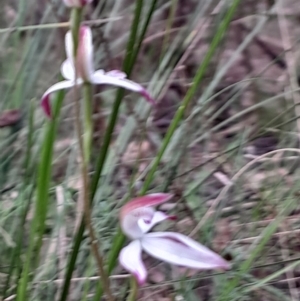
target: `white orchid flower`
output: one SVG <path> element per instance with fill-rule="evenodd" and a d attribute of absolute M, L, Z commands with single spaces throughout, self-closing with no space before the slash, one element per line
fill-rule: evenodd
<path fill-rule="evenodd" d="M 91 3 L 94 0 L 64 0 L 65 5 L 69 7 L 75 7 L 79 8 Z"/>
<path fill-rule="evenodd" d="M 153 207 L 169 200 L 172 198 L 172 194 L 157 193 L 136 198 L 131 201 L 122 207 L 120 214 L 120 222 L 123 233 L 133 240 L 130 244 L 122 249 L 119 255 L 119 262 L 127 271 L 134 275 L 140 285 L 145 283 L 147 276 L 147 271 L 141 258 L 142 250 L 154 257 L 169 263 L 194 269 L 206 270 L 207 269 L 226 269 L 230 268 L 230 264 L 217 254 L 190 238 L 181 234 L 174 232 L 159 232 L 147 233 L 153 226 L 166 219 L 174 219 L 174 216 L 169 216 L 164 213 L 159 211 L 155 211 Z"/>
<path fill-rule="evenodd" d="M 94 71 L 93 62 L 93 53 L 92 34 L 91 29 L 87 26 L 80 26 L 79 39 L 76 60 L 73 55 L 74 49 L 72 35 L 70 31 L 66 34 L 65 43 L 67 59 L 63 63 L 61 67 L 61 72 L 65 80 L 55 84 L 46 91 L 42 97 L 41 104 L 43 109 L 47 116 L 51 117 L 50 94 L 59 90 L 72 88 L 76 85 L 81 85 L 86 82 L 95 85 L 112 85 L 127 89 L 139 93 L 147 99 L 150 103 L 154 104 L 154 101 L 146 90 L 139 84 L 126 79 L 126 75 L 123 71 L 113 70 L 105 73 L 104 70 L 100 70 Z M 77 79 L 75 84 L 75 67 L 77 74 Z"/>

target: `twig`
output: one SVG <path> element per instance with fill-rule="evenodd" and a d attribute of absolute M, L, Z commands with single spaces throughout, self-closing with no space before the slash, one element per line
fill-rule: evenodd
<path fill-rule="evenodd" d="M 90 277 L 82 277 L 72 278 L 71 281 L 72 282 L 91 281 L 99 281 L 99 279 L 102 279 L 98 276 L 94 276 Z M 64 282 L 66 280 L 62 278 L 61 279 L 49 280 L 43 280 L 35 282 L 36 284 L 47 283 L 57 283 L 59 284 Z M 108 277 L 111 279 L 126 279 L 132 276 L 130 275 L 132 274 L 124 274 L 120 275 L 112 275 Z"/>

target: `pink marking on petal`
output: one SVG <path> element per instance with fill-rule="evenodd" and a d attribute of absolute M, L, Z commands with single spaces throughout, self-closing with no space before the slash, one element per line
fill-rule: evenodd
<path fill-rule="evenodd" d="M 177 216 L 173 215 L 172 216 L 168 216 L 168 219 L 171 220 L 177 220 Z"/>
<path fill-rule="evenodd" d="M 157 104 L 156 103 L 155 101 L 150 95 L 145 88 L 144 90 L 143 90 L 140 92 L 143 97 L 150 103 L 153 105 Z"/>
<path fill-rule="evenodd" d="M 143 286 L 146 282 L 146 279 L 141 277 L 140 276 L 138 273 L 133 273 L 133 275 L 135 278 L 139 286 Z"/>
<path fill-rule="evenodd" d="M 122 219 L 129 213 L 134 210 L 138 208 L 148 207 L 155 206 L 161 204 L 170 200 L 173 196 L 172 194 L 164 193 L 153 193 L 155 194 L 151 194 L 135 198 L 123 206 L 120 212 L 120 219 Z"/>
<path fill-rule="evenodd" d="M 79 40 L 82 40 L 84 36 L 89 29 L 88 26 L 84 25 L 81 25 L 79 31 Z M 82 1 L 85 2 L 85 0 Z"/>
<path fill-rule="evenodd" d="M 48 118 L 51 118 L 52 116 L 51 112 L 50 99 L 50 95 L 48 94 L 46 95 L 42 98 L 41 105 L 44 112 Z"/>

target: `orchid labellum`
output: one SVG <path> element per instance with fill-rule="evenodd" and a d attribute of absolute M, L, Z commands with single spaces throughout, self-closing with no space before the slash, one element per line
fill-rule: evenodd
<path fill-rule="evenodd" d="M 172 194 L 157 193 L 139 197 L 131 201 L 122 207 L 120 214 L 120 222 L 123 233 L 133 240 L 130 244 L 122 249 L 119 256 L 120 264 L 128 271 L 134 275 L 140 285 L 146 282 L 147 275 L 147 271 L 141 258 L 142 250 L 154 257 L 169 263 L 194 269 L 206 270 L 207 269 L 228 269 L 230 264 L 217 254 L 190 238 L 181 234 L 174 232 L 158 232 L 148 233 L 153 226 L 165 220 L 174 218 L 173 216 L 169 216 L 162 212 L 156 211 L 153 207 L 172 199 Z"/>
<path fill-rule="evenodd" d="M 99 70 L 95 71 L 93 65 L 93 54 L 92 33 L 90 28 L 86 26 L 81 26 L 80 28 L 77 55 L 75 59 L 73 55 L 74 49 L 72 35 L 70 31 L 66 34 L 65 43 L 67 59 L 61 66 L 61 73 L 66 80 L 55 84 L 46 91 L 42 97 L 41 105 L 48 117 L 51 117 L 50 94 L 59 90 L 72 88 L 76 85 L 81 85 L 84 83 L 90 83 L 94 85 L 112 85 L 127 89 L 139 93 L 147 99 L 153 105 L 154 101 L 145 89 L 137 83 L 126 79 L 126 75 L 123 71 L 113 70 L 105 73 L 104 70 Z"/>
<path fill-rule="evenodd" d="M 90 3 L 94 0 L 64 0 L 65 5 L 69 7 L 75 7 L 79 8 L 85 6 L 85 5 Z"/>

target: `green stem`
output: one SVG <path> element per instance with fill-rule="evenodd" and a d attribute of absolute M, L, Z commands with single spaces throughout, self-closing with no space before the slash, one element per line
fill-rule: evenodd
<path fill-rule="evenodd" d="M 28 283 L 30 274 L 30 267 L 33 256 L 34 250 L 36 251 L 35 262 L 35 266 L 38 261 L 40 248 L 42 243 L 42 239 L 45 227 L 45 223 L 47 212 L 49 196 L 48 193 L 51 175 L 52 165 L 53 147 L 57 130 L 59 113 L 61 108 L 64 97 L 64 92 L 62 91 L 57 93 L 56 101 L 54 103 L 53 110 L 54 116 L 52 120 L 47 122 L 45 126 L 45 132 L 44 139 L 41 151 L 41 158 L 38 169 L 37 184 L 37 190 L 35 212 L 30 231 L 29 240 L 29 246 L 27 251 L 26 258 L 23 268 L 22 274 L 18 284 L 16 301 L 23 301 L 27 300 L 27 295 L 26 297 Z"/>
<path fill-rule="evenodd" d="M 75 118 L 77 131 L 78 140 L 80 148 L 81 160 L 81 168 L 83 183 L 83 191 L 84 211 L 84 215 L 86 226 L 88 230 L 91 242 L 91 249 L 95 259 L 98 267 L 98 271 L 100 278 L 99 282 L 102 282 L 107 296 L 108 300 L 114 301 L 114 298 L 110 289 L 110 283 L 109 278 L 106 273 L 104 265 L 104 260 L 99 250 L 99 244 L 92 223 L 92 215 L 89 194 L 90 196 L 88 166 L 89 166 L 92 143 L 93 126 L 92 125 L 92 86 L 88 83 L 84 83 L 84 131 L 83 140 L 82 142 L 80 115 L 80 107 L 78 98 L 75 101 L 76 114 Z"/>
<path fill-rule="evenodd" d="M 157 3 L 157 0 L 153 0 L 151 4 L 150 8 L 147 15 L 147 18 L 141 31 L 140 37 L 139 37 L 137 45 L 134 50 L 131 58 L 129 68 L 127 72 L 127 74 L 130 74 L 132 70 L 136 60 L 141 47 L 149 25 L 153 14 Z"/>
<path fill-rule="evenodd" d="M 74 46 L 73 53 L 74 57 L 76 57 L 77 50 L 79 41 L 79 31 L 82 17 L 82 13 L 83 9 L 81 8 L 73 8 L 71 11 L 71 17 L 70 17 L 72 37 Z"/>
<path fill-rule="evenodd" d="M 59 300 L 63 301 L 67 300 L 69 288 L 72 276 L 73 271 L 76 263 L 77 255 L 79 251 L 81 243 L 85 228 L 85 222 L 83 218 L 80 225 L 80 226 L 78 230 L 74 239 L 74 244 L 72 250 L 71 256 L 68 263 L 66 272 L 65 279 L 62 291 L 61 296 Z"/>
<path fill-rule="evenodd" d="M 133 277 L 131 277 L 130 282 L 130 289 L 131 287 L 130 293 L 127 298 L 126 301 L 135 301 L 137 299 L 138 287 L 136 279 Z"/>
<path fill-rule="evenodd" d="M 108 300 L 113 301 L 115 300 L 111 292 L 109 279 L 105 271 L 103 258 L 98 249 L 98 242 L 92 223 L 92 215 L 90 205 L 90 190 L 88 169 L 90 160 L 93 130 L 92 115 L 92 87 L 90 83 L 85 83 L 83 88 L 84 94 L 84 134 L 82 137 L 82 131 L 80 105 L 78 94 L 78 88 L 75 84 L 74 90 L 75 110 L 75 126 L 77 134 L 81 160 L 81 174 L 83 185 L 82 192 L 83 190 L 84 213 L 84 217 L 87 228 L 89 232 L 89 236 L 91 241 L 91 249 L 97 263 L 99 275 L 104 287 Z M 77 9 L 73 9 L 71 21 L 72 21 L 72 32 L 74 48 L 74 57 L 77 58 L 77 52 L 80 35 L 80 25 L 82 10 Z M 77 78 L 77 72 L 75 69 L 75 83 Z"/>
<path fill-rule="evenodd" d="M 85 83 L 83 88 L 84 92 L 84 133 L 83 137 L 84 159 L 87 165 L 89 163 L 91 155 L 91 150 L 93 131 L 92 109 L 92 85 L 88 83 Z"/>

